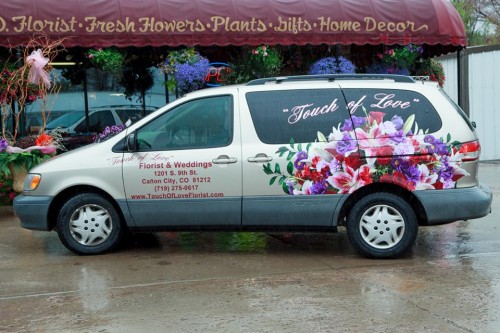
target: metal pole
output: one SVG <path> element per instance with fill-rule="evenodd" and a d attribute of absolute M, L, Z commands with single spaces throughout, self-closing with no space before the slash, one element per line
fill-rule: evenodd
<path fill-rule="evenodd" d="M 89 112 L 88 93 L 87 73 L 87 69 L 85 68 L 83 68 L 84 73 L 83 78 L 84 101 L 85 111 L 85 123 L 86 133 L 90 132 L 89 131 L 90 124 L 89 123 Z"/>
<path fill-rule="evenodd" d="M 166 73 L 164 74 L 165 84 L 165 96 L 166 104 L 168 104 L 170 102 L 168 86 L 168 74 Z"/>
<path fill-rule="evenodd" d="M 461 50 L 458 50 L 457 53 L 457 95 L 458 105 L 463 109 L 464 107 L 462 97 L 462 84 L 461 65 Z"/>

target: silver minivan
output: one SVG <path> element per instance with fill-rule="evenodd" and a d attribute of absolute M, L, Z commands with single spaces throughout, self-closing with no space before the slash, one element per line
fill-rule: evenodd
<path fill-rule="evenodd" d="M 35 230 L 56 230 L 62 243 L 73 252 L 81 254 L 99 254 L 115 248 L 126 230 L 252 230 L 259 231 L 276 230 L 328 232 L 344 227 L 353 246 L 365 256 L 375 258 L 395 258 L 409 251 L 417 238 L 418 226 L 439 224 L 482 217 L 490 212 L 492 194 L 477 178 L 480 147 L 474 128 L 464 113 L 436 85 L 419 82 L 404 76 L 371 75 L 357 76 L 322 75 L 260 79 L 244 85 L 205 89 L 186 95 L 127 128 L 110 139 L 59 155 L 31 170 L 25 182 L 24 193 L 15 199 L 14 209 L 24 228 Z"/>

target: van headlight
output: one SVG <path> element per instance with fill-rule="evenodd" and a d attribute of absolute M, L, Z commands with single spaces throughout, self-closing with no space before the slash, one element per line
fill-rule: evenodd
<path fill-rule="evenodd" d="M 26 177 L 23 188 L 24 191 L 31 191 L 36 190 L 41 180 L 41 175 L 39 174 L 33 174 L 31 173 L 26 176 Z"/>

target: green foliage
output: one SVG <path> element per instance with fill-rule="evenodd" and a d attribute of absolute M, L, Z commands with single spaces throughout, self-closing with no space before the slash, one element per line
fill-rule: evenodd
<path fill-rule="evenodd" d="M 393 49 L 393 54 L 389 57 L 393 59 L 388 61 L 395 63 L 398 67 L 403 68 L 407 68 L 410 72 L 415 65 L 416 62 L 420 57 L 422 49 L 410 44 L 405 47 L 401 47 Z"/>
<path fill-rule="evenodd" d="M 241 57 L 232 67 L 231 71 L 224 75 L 223 81 L 228 84 L 232 84 L 245 83 L 251 80 L 260 78 L 276 76 L 279 75 L 283 65 L 283 60 L 278 50 L 274 48 L 263 45 L 251 50 L 245 49 Z"/>
<path fill-rule="evenodd" d="M 294 164 L 291 159 L 298 153 L 303 151 L 303 147 L 301 143 L 296 145 L 293 138 L 291 138 L 290 143 L 290 148 L 286 146 L 280 146 L 276 152 L 280 157 L 287 155 L 286 173 L 282 171 L 280 166 L 277 162 L 273 165 L 269 163 L 263 165 L 263 170 L 266 175 L 272 175 L 268 185 L 274 185 L 277 180 L 285 194 L 290 194 L 290 190 L 289 186 L 286 181 L 287 178 L 294 178 Z M 305 150 L 308 153 L 312 145 L 308 143 Z"/>
<path fill-rule="evenodd" d="M 106 48 L 102 49 L 102 48 L 89 50 L 87 56 L 91 64 L 100 69 L 111 72 L 117 72 L 122 69 L 125 57 L 122 52 L 115 48 Z"/>
<path fill-rule="evenodd" d="M 0 177 L 7 179 L 12 176 L 8 165 L 19 166 L 24 166 L 28 170 L 48 159 L 52 156 L 51 155 L 42 153 L 38 150 L 34 150 L 30 152 L 11 153 L 3 152 L 0 153 Z"/>
<path fill-rule="evenodd" d="M 500 17 L 497 16 L 495 21 L 493 14 L 492 16 L 488 15 L 491 9 L 498 7 L 494 1 L 462 0 L 451 0 L 451 2 L 459 14 L 464 24 L 467 40 L 469 46 L 489 44 L 493 44 L 498 41 L 500 28 L 497 24 L 497 35 L 492 35 L 491 22 L 500 21 Z"/>
<path fill-rule="evenodd" d="M 437 61 L 433 59 L 424 59 L 417 63 L 414 69 L 413 74 L 419 76 L 429 76 L 430 80 L 438 82 L 441 87 L 444 86 L 445 78 L 444 70 L 442 64 Z"/>

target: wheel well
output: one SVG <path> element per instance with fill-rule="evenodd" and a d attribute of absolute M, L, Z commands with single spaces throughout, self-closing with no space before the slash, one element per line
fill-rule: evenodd
<path fill-rule="evenodd" d="M 121 221 L 123 226 L 125 226 L 123 214 L 119 206 L 112 196 L 106 192 L 96 187 L 90 186 L 75 186 L 66 189 L 58 194 L 54 199 L 50 205 L 48 214 L 49 228 L 51 230 L 55 229 L 57 222 L 57 218 L 61 208 L 68 199 L 78 194 L 87 193 L 92 193 L 100 195 L 108 200 L 114 207 L 120 216 Z"/>
<path fill-rule="evenodd" d="M 412 192 L 394 184 L 386 183 L 375 183 L 363 187 L 348 196 L 346 200 L 343 204 L 339 216 L 338 225 L 345 225 L 345 220 L 348 214 L 356 202 L 361 198 L 369 194 L 385 192 L 394 194 L 406 200 L 413 209 L 416 215 L 419 225 L 427 225 L 427 215 L 423 206 L 420 201 Z"/>

